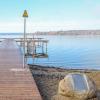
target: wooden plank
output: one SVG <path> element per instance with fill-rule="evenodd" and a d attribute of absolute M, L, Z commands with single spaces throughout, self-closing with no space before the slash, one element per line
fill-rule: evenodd
<path fill-rule="evenodd" d="M 39 92 L 35 82 L 28 67 L 24 69 L 22 68 L 23 66 L 22 67 L 23 62 L 22 57 L 23 59 L 20 49 L 15 41 L 11 39 L 7 39 L 3 41 L 0 45 L 0 100 L 42 100 L 42 99 Z"/>

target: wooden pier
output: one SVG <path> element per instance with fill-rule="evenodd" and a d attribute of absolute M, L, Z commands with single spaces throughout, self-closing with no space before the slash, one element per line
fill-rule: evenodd
<path fill-rule="evenodd" d="M 44 40 L 43 38 L 26 38 L 25 43 L 25 52 L 26 50 L 25 55 L 28 59 L 28 57 L 37 58 L 48 58 L 47 47 L 48 40 Z M 24 45 L 24 38 L 13 38 L 18 44 L 19 42 L 19 44 L 22 48 Z M 6 40 L 6 38 L 0 38 L 0 42 L 3 42 L 1 41 Z M 40 51 L 42 52 L 38 52 L 38 50 Z"/>
<path fill-rule="evenodd" d="M 32 75 L 28 67 L 24 68 L 23 67 L 23 56 L 21 52 L 19 47 L 15 41 L 11 39 L 8 39 L 4 40 L 4 41 L 0 43 L 0 100 L 42 100 L 42 99 L 39 92 L 33 77 L 32 76 Z"/>

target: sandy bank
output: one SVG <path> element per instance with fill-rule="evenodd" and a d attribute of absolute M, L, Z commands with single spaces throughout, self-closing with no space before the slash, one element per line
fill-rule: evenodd
<path fill-rule="evenodd" d="M 57 93 L 58 85 L 59 81 L 64 78 L 65 75 L 69 73 L 76 72 L 86 73 L 86 74 L 94 80 L 97 86 L 98 90 L 99 91 L 100 91 L 100 71 L 96 71 L 95 69 L 95 71 L 91 70 L 72 70 L 68 69 L 70 70 L 58 68 L 53 67 L 49 67 L 37 66 L 33 65 L 35 66 L 30 66 L 31 71 L 34 77 L 40 92 L 43 98 L 43 100 L 51 100 L 51 97 L 55 95 Z M 97 93 L 100 95 L 99 92 Z"/>

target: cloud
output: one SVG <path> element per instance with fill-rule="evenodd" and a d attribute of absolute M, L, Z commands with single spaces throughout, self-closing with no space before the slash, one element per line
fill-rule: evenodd
<path fill-rule="evenodd" d="M 18 32 L 19 30 L 19 33 L 22 29 L 21 30 L 22 26 L 22 25 L 18 23 L 13 22 L 15 23 L 8 22 L 3 22 L 5 23 L 0 23 L 0 32 Z"/>
<path fill-rule="evenodd" d="M 38 31 L 52 31 L 61 30 L 65 30 L 72 29 L 79 26 L 79 24 L 78 23 L 73 21 L 61 22 L 43 22 L 45 21 L 41 22 L 43 21 L 39 22 L 34 22 L 28 21 L 27 24 L 27 33 L 30 33 Z M 11 32 L 17 32 L 15 33 L 20 32 L 22 33 L 24 29 L 22 28 L 24 28 L 23 25 L 23 21 L 19 22 L 4 22 L 0 23 L 0 32 L 11 33 L 9 32 L 13 33 Z"/>
<path fill-rule="evenodd" d="M 89 10 L 90 8 L 92 13 L 95 17 L 96 16 L 100 15 L 100 1 L 98 0 L 85 0 L 85 2 L 88 6 Z"/>
<path fill-rule="evenodd" d="M 48 21 L 43 22 L 45 21 L 41 22 L 43 21 L 39 22 L 34 22 L 29 20 L 28 22 L 27 20 L 27 33 L 32 33 L 38 31 L 50 31 L 65 30 L 81 30 L 86 29 L 84 30 L 89 29 L 100 29 L 100 20 L 77 20 L 79 21 L 72 20 L 74 21 L 70 20 L 72 21 L 66 21 L 52 22 L 50 21 L 46 22 Z M 6 33 L 15 33 L 13 32 L 18 33 L 20 32 L 23 33 L 23 21 L 18 21 L 20 22 L 1 22 L 0 25 L 0 32 L 3 33 L 1 32 Z"/>
<path fill-rule="evenodd" d="M 20 32 L 22 33 L 24 31 L 24 27 L 23 22 L 1 22 L 0 25 L 0 32 L 10 33 L 17 32 L 15 33 Z M 32 23 L 27 23 L 27 32 L 32 32 Z"/>
<path fill-rule="evenodd" d="M 100 17 L 100 5 L 97 5 L 93 10 L 94 17 L 95 16 Z"/>

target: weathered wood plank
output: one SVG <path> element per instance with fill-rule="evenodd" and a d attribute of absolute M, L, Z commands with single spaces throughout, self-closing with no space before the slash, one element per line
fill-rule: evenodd
<path fill-rule="evenodd" d="M 23 58 L 20 50 L 18 46 L 14 40 L 11 39 L 7 39 L 5 40 L 1 43 L 0 44 L 0 100 L 42 100 L 42 99 L 38 90 L 35 82 L 33 78 L 29 69 L 30 68 L 24 68 L 26 69 L 21 68 L 23 67 L 23 62 L 22 58 Z"/>

